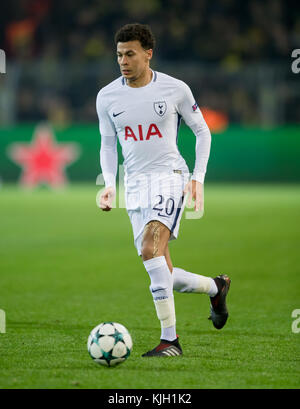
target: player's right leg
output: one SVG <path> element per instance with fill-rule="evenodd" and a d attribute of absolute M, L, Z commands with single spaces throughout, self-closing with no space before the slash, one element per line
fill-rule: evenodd
<path fill-rule="evenodd" d="M 173 292 L 173 284 L 172 275 L 170 271 L 164 255 L 165 251 L 170 235 L 170 230 L 163 224 L 157 220 L 151 220 L 145 227 L 143 237 L 141 252 L 145 268 L 149 275 L 151 281 L 150 288 L 158 318 L 161 324 L 161 339 L 159 345 L 142 356 L 147 357 L 177 356 L 182 354 L 182 350 L 179 344 L 175 324 L 176 326 L 175 310 Z"/>

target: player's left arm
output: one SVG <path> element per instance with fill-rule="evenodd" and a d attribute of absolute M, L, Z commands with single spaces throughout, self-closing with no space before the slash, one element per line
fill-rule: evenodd
<path fill-rule="evenodd" d="M 204 207 L 204 199 L 203 186 L 210 152 L 211 140 L 211 133 L 196 102 L 190 89 L 185 83 L 181 83 L 179 98 L 177 108 L 179 113 L 183 118 L 185 122 L 192 130 L 196 137 L 195 153 L 196 153 L 194 169 L 191 179 L 185 187 L 184 192 L 185 194 L 189 194 L 189 204 L 191 204 L 191 200 L 195 200 L 194 211 L 203 211 Z"/>

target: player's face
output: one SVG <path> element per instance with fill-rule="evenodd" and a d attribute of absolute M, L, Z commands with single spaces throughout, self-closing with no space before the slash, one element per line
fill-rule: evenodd
<path fill-rule="evenodd" d="M 122 75 L 128 80 L 133 81 L 141 77 L 149 67 L 149 63 L 152 56 L 152 50 L 145 50 L 141 45 L 139 41 L 135 40 L 136 41 L 122 42 L 117 43 L 117 55 L 118 61 Z"/>

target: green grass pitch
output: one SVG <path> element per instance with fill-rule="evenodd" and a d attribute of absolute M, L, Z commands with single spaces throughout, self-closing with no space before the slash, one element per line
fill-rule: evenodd
<path fill-rule="evenodd" d="M 208 318 L 210 301 L 206 295 L 186 294 L 175 294 L 177 327 L 184 353 L 183 357 L 147 359 L 141 358 L 141 354 L 158 344 L 160 330 L 149 288 L 149 278 L 134 247 L 130 222 L 125 209 L 115 209 L 109 213 L 100 212 L 95 203 L 97 186 L 73 185 L 57 193 L 43 188 L 30 193 L 12 186 L 3 186 L 0 190 L 1 233 L 0 240 L 0 308 L 6 313 L 6 333 L 0 333 L 0 388 L 245 388 L 300 388 L 300 333 L 292 333 L 292 311 L 300 308 L 299 228 L 300 222 L 300 189 L 298 185 L 220 185 L 207 183 L 205 190 L 205 216 L 199 220 L 188 220 L 183 216 L 178 240 L 169 243 L 174 265 L 196 273 L 212 276 L 225 272 L 231 276 L 232 283 L 228 298 L 230 316 L 226 325 L 221 331 L 215 330 Z M 126 362 L 115 368 L 100 367 L 91 360 L 86 349 L 86 343 L 90 330 L 102 321 L 118 321 L 129 329 L 134 343 L 132 354 Z"/>

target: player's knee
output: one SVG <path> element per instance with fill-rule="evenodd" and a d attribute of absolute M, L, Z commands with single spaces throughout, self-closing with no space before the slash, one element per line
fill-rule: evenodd
<path fill-rule="evenodd" d="M 164 248 L 163 243 L 159 242 L 160 241 L 157 242 L 150 237 L 146 238 L 142 241 L 141 252 L 142 258 L 144 261 L 155 257 L 159 257 L 164 255 Z"/>
<path fill-rule="evenodd" d="M 142 259 L 145 261 L 146 260 L 148 260 L 156 256 L 158 256 L 158 254 L 154 255 L 154 247 L 152 242 L 148 240 L 143 240 L 141 250 Z"/>

